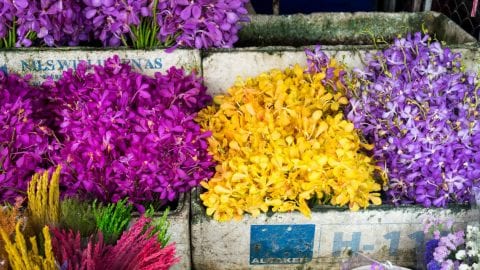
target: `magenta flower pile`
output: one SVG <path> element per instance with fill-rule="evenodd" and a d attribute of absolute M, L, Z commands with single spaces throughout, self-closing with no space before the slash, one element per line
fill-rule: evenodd
<path fill-rule="evenodd" d="M 375 145 L 373 151 L 374 157 L 385 170 L 389 178 L 387 194 L 391 202 L 398 204 L 421 204 L 427 207 L 432 206 L 442 207 L 451 202 L 463 203 L 469 200 L 472 187 L 480 185 L 480 115 L 479 111 L 480 95 L 479 81 L 475 74 L 464 72 L 461 66 L 461 55 L 453 52 L 428 36 L 417 33 L 394 41 L 393 45 L 367 57 L 367 66 L 364 70 L 356 69 L 357 86 L 351 90 L 348 117 L 363 133 L 367 141 Z"/>
<path fill-rule="evenodd" d="M 62 144 L 61 150 L 56 153 L 54 160 L 63 166 L 62 186 L 66 196 L 79 196 L 85 199 L 96 199 L 106 202 L 114 202 L 127 197 L 142 212 L 144 202 L 175 200 L 180 193 L 188 192 L 202 181 L 208 180 L 213 174 L 214 163 L 207 151 L 207 137 L 211 134 L 200 131 L 200 127 L 194 120 L 197 111 L 211 101 L 211 97 L 206 94 L 206 89 L 195 74 L 186 75 L 184 71 L 173 67 L 165 74 L 157 73 L 154 78 L 134 72 L 129 65 L 121 63 L 120 58 L 116 56 L 107 60 L 104 66 L 87 67 L 87 63 L 82 63 L 76 71 L 70 70 L 64 73 L 62 78 L 57 81 L 46 81 L 43 86 L 50 94 L 56 133 Z"/>
<path fill-rule="evenodd" d="M 181 0 L 101 0 L 0 0 L 0 41 L 0 47 L 59 46 L 93 45 L 98 44 L 110 47 L 116 47 L 122 45 L 147 48 L 154 46 L 167 46 L 197 48 L 207 48 L 216 47 L 229 48 L 238 40 L 237 33 L 241 27 L 241 22 L 248 22 L 247 11 L 245 7 L 247 0 L 201 0 L 197 1 Z"/>
<path fill-rule="evenodd" d="M 7 75 L 0 71 L 0 182 L 0 204 L 5 202 L 14 203 L 16 197 L 21 195 L 26 189 L 32 175 L 39 170 L 49 168 L 51 165 L 49 154 L 58 146 L 55 141 L 51 131 L 46 125 L 44 121 L 35 116 L 41 114 L 38 109 L 41 102 L 39 89 L 30 86 L 28 82 L 29 77 L 22 78 L 16 75 Z"/>

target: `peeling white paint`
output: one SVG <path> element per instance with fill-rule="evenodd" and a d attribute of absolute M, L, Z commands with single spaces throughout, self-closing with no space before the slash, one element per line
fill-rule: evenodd
<path fill-rule="evenodd" d="M 30 48 L 27 49 L 0 51 L 0 68 L 6 68 L 8 72 L 24 75 L 28 74 L 32 74 L 32 82 L 38 84 L 48 77 L 58 78 L 63 72 L 70 68 L 76 68 L 81 61 L 86 61 L 90 64 L 102 64 L 108 58 L 117 55 L 124 61 L 130 63 L 134 69 L 144 74 L 152 75 L 156 72 L 164 72 L 172 66 L 183 67 L 187 69 L 195 69 L 200 70 L 200 54 L 198 50 L 176 50 L 170 53 L 160 49 L 152 50 L 104 49 L 73 48 L 53 49 L 47 49 Z"/>

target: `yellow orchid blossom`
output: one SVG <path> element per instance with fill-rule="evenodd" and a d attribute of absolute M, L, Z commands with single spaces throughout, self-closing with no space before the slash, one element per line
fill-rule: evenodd
<path fill-rule="evenodd" d="M 308 202 L 315 197 L 318 202 L 341 206 L 347 206 L 354 211 L 372 204 L 381 204 L 380 191 L 384 183 L 377 183 L 373 176 L 385 177 L 381 171 L 365 153 L 371 146 L 362 142 L 352 123 L 346 120 L 342 112 L 342 107 L 348 103 L 340 77 L 342 67 L 333 60 L 328 68 L 333 68 L 333 77 L 327 78 L 327 69 L 315 74 L 306 73 L 302 67 L 297 65 L 285 70 L 274 69 L 257 77 L 236 82 L 225 95 L 215 96 L 213 105 L 206 108 L 198 114 L 197 120 L 204 130 L 210 130 L 213 136 L 209 138 L 209 150 L 219 164 L 216 168 L 216 174 L 210 181 L 200 183 L 206 190 L 200 197 L 207 210 L 207 214 L 220 221 L 239 220 L 245 212 L 255 216 L 268 211 L 280 212 L 299 211 L 309 218 L 311 214 Z"/>

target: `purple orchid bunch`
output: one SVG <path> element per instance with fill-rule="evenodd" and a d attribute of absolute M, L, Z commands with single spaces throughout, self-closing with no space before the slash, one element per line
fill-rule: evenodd
<path fill-rule="evenodd" d="M 172 68 L 165 74 L 158 73 L 152 78 L 132 71 L 131 66 L 121 63 L 119 56 L 107 59 L 104 66 L 88 67 L 86 63 L 79 65 L 76 71 L 68 70 L 58 82 L 48 81 L 43 85 L 52 97 L 51 104 L 54 111 L 58 137 L 62 143 L 62 148 L 55 157 L 55 161 L 63 165 L 62 186 L 66 196 L 78 196 L 85 199 L 98 199 L 105 202 L 115 202 L 127 197 L 140 211 L 144 210 L 142 203 L 157 201 L 165 202 L 175 200 L 180 193 L 188 192 L 202 181 L 208 180 L 214 173 L 214 164 L 207 150 L 207 139 L 211 133 L 201 131 L 199 126 L 194 120 L 197 111 L 207 105 L 211 100 L 200 80 L 195 74 L 188 75 L 181 69 Z"/>
<path fill-rule="evenodd" d="M 88 40 L 88 35 L 89 29 L 85 19 L 82 15 L 83 4 L 82 4 L 81 0 L 43 0 L 39 1 L 30 1 L 29 5 L 36 6 L 37 10 L 36 15 L 36 22 L 34 29 L 37 38 L 41 40 L 46 46 L 60 46 L 64 45 L 73 46 L 77 46 L 80 42 Z"/>
<path fill-rule="evenodd" d="M 49 154 L 58 147 L 51 130 L 46 126 L 44 121 L 36 117 L 40 112 L 41 98 L 42 94 L 38 88 L 30 86 L 28 82 L 31 76 L 22 77 L 15 75 L 7 75 L 0 71 L 0 124 L 2 128 L 0 130 L 0 204 L 6 203 L 14 203 L 16 196 L 24 196 L 29 181 L 34 173 L 40 170 L 49 168 L 52 164 Z"/>
<path fill-rule="evenodd" d="M 108 0 L 104 1 L 98 0 L 83 0 L 85 7 L 83 11 L 86 20 L 91 21 L 91 26 L 94 38 L 102 42 L 103 46 L 115 47 L 120 46 L 125 35 L 129 33 L 131 27 L 140 25 L 141 17 L 145 17 L 153 15 L 148 8 L 148 4 L 147 0 Z"/>
<path fill-rule="evenodd" d="M 247 0 L 202 0 L 198 1 L 180 0 L 165 1 L 153 0 L 110 0 L 106 1 L 92 0 L 84 0 L 86 7 L 83 13 L 87 19 L 92 21 L 93 34 L 96 39 L 101 41 L 104 46 L 115 46 L 132 44 L 135 48 L 150 48 L 160 45 L 178 47 L 194 47 L 198 49 L 216 47 L 230 48 L 238 39 L 237 33 L 241 27 L 240 23 L 248 21 L 246 6 Z"/>
<path fill-rule="evenodd" d="M 374 54 L 367 55 L 367 64 L 364 70 L 354 69 L 357 84 L 353 86 L 349 94 L 350 100 L 347 117 L 363 132 L 365 139 L 375 146 L 373 150 L 374 157 L 385 170 L 389 178 L 387 195 L 394 204 L 406 204 L 417 203 L 428 207 L 432 206 L 443 207 L 450 202 L 464 203 L 469 200 L 472 187 L 478 186 L 480 179 L 480 115 L 479 111 L 480 95 L 479 81 L 475 74 L 462 71 L 460 54 L 442 46 L 440 42 L 434 41 L 427 35 L 418 33 L 394 40 L 393 45 Z"/>
<path fill-rule="evenodd" d="M 83 7 L 81 0 L 43 0 L 39 1 L 23 0 L 0 0 L 0 38 L 4 38 L 4 42 L 3 47 L 21 47 L 23 46 L 28 47 L 34 45 L 60 46 L 65 45 L 74 46 L 88 39 L 88 31 L 85 27 L 84 17 L 80 14 Z"/>
<path fill-rule="evenodd" d="M 165 1 L 153 0 L 42 0 L 0 0 L 0 46 L 4 47 L 41 45 L 52 46 L 75 46 L 85 41 L 99 41 L 103 46 L 116 47 L 122 45 L 138 48 L 152 48 L 160 46 L 171 47 L 194 47 L 198 49 L 215 47 L 230 48 L 238 39 L 238 32 L 241 27 L 241 23 L 248 21 L 246 5 L 249 0 L 202 0 L 198 1 L 180 0 Z"/>
<path fill-rule="evenodd" d="M 307 49 L 305 49 L 305 54 L 307 58 L 307 69 L 309 73 L 316 73 L 321 72 L 324 68 L 328 66 L 330 59 L 324 51 L 322 50 L 321 45 L 316 45 L 313 50 Z"/>
<path fill-rule="evenodd" d="M 175 42 L 174 46 L 185 47 L 193 47 L 198 49 L 215 47 L 220 48 L 231 48 L 238 39 L 238 32 L 241 28 L 241 22 L 248 22 L 249 20 L 245 6 L 249 0 L 201 0 L 197 1 L 181 0 L 177 0 L 169 2 L 169 7 L 159 10 L 158 23 L 161 29 L 159 36 L 159 40 L 164 40 L 171 36 L 176 36 Z"/>

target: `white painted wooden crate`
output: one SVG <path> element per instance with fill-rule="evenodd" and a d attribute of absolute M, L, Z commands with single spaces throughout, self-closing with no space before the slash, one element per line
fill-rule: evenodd
<path fill-rule="evenodd" d="M 166 53 L 164 49 L 146 50 L 116 49 L 104 49 L 76 48 L 75 47 L 54 49 L 50 48 L 32 48 L 0 51 L 0 68 L 8 72 L 17 73 L 22 75 L 29 74 L 33 74 L 32 83 L 40 83 L 46 78 L 50 76 L 57 79 L 63 72 L 70 68 L 76 68 L 80 61 L 86 61 L 90 64 L 102 64 L 108 58 L 117 55 L 125 62 L 130 63 L 134 69 L 144 74 L 151 75 L 159 71 L 163 72 L 167 70 L 172 66 L 183 67 L 190 69 L 194 68 L 200 71 L 200 53 L 196 50 L 185 50 L 177 49 L 170 53 Z"/>
<path fill-rule="evenodd" d="M 460 227 L 465 226 L 466 222 L 480 219 L 478 212 L 465 207 L 457 206 L 446 209 L 427 209 L 420 207 L 401 207 L 383 206 L 357 212 L 351 212 L 345 209 L 327 207 L 313 213 L 311 220 L 296 212 L 270 216 L 262 215 L 256 219 L 246 215 L 240 223 L 235 221 L 222 223 L 209 219 L 206 215 L 197 193 L 192 199 L 192 213 L 191 230 L 193 267 L 198 270 L 231 269 L 337 269 L 358 267 L 365 263 L 347 255 L 344 250 L 361 251 L 378 260 L 383 261 L 388 260 L 397 265 L 416 268 L 421 263 L 417 258 L 418 247 L 423 246 L 422 220 L 429 215 L 455 219 Z M 297 64 L 306 65 L 306 57 L 303 49 L 291 48 L 269 47 L 270 48 L 248 48 L 225 51 L 211 51 L 202 57 L 202 67 L 205 82 L 211 95 L 223 93 L 233 84 L 238 77 L 251 77 L 274 68 L 281 69 Z M 373 52 L 375 48 L 366 46 L 324 46 L 326 54 L 346 64 L 350 68 L 362 66 L 361 58 L 368 52 Z M 479 72 L 480 67 L 480 50 L 474 45 L 458 46 L 454 50 L 462 53 L 465 68 Z"/>
<path fill-rule="evenodd" d="M 191 229 L 193 268 L 198 270 L 235 269 L 349 269 L 366 264 L 355 252 L 361 252 L 378 261 L 389 261 L 396 265 L 416 269 L 421 262 L 418 255 L 424 243 L 424 238 L 422 221 L 428 216 L 455 219 L 457 228 L 465 228 L 467 222 L 478 221 L 480 217 L 477 210 L 472 210 L 467 206 L 456 206 L 445 209 L 441 208 L 425 208 L 418 206 L 393 207 L 389 206 L 374 207 L 356 212 L 352 212 L 345 208 L 320 207 L 312 212 L 312 218 L 308 219 L 299 212 L 285 213 L 276 213 L 269 217 L 263 214 L 256 218 L 246 215 L 241 221 L 219 222 L 208 218 L 198 197 L 193 197 Z"/>

